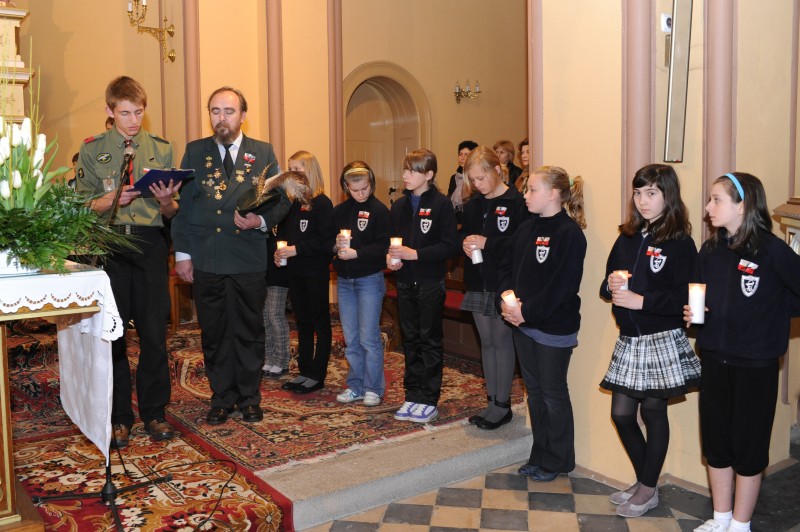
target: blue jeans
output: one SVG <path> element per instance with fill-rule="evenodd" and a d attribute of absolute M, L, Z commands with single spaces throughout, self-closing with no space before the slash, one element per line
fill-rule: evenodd
<path fill-rule="evenodd" d="M 345 355 L 350 367 L 347 379 L 347 386 L 359 395 L 372 391 L 382 398 L 385 389 L 384 370 L 384 353 L 380 328 L 380 318 L 385 290 L 383 271 L 363 277 L 350 279 L 339 277 L 337 281 L 337 287 L 340 318 L 346 344 Z"/>

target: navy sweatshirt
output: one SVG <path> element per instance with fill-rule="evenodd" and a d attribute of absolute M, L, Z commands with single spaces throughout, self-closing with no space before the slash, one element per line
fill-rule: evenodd
<path fill-rule="evenodd" d="M 373 195 L 361 204 L 350 198 L 333 208 L 333 216 L 334 224 L 337 234 L 342 229 L 351 229 L 351 240 L 350 247 L 357 251 L 357 258 L 350 260 L 342 260 L 335 256 L 333 263 L 338 275 L 348 279 L 364 277 L 382 271 L 386 266 L 386 255 L 389 243 L 389 209 Z"/>
<path fill-rule="evenodd" d="M 401 269 L 395 271 L 395 277 L 398 282 L 429 284 L 443 281 L 446 269 L 446 261 L 457 254 L 458 239 L 454 212 L 451 200 L 432 186 L 421 195 L 418 207 L 413 212 L 408 190 L 391 206 L 391 237 L 402 237 L 403 245 L 416 250 L 419 260 L 405 260 Z"/>
<path fill-rule="evenodd" d="M 772 233 L 762 231 L 761 246 L 755 254 L 742 256 L 728 248 L 726 240 L 720 238 L 720 244 L 712 249 L 707 241 L 698 255 L 697 280 L 706 284 L 706 305 L 705 324 L 700 326 L 696 344 L 704 356 L 710 356 L 722 363 L 746 367 L 767 366 L 787 351 L 791 316 L 797 310 L 795 306 L 800 294 L 800 255 L 794 253 L 788 245 Z"/>
<path fill-rule="evenodd" d="M 611 296 L 607 283 L 608 275 L 615 270 L 628 270 L 631 275 L 628 282 L 629 290 L 644 297 L 642 310 L 635 310 L 612 306 L 612 311 L 621 335 L 632 337 L 653 334 L 684 327 L 683 306 L 688 302 L 688 284 L 694 273 L 697 254 L 696 245 L 690 236 L 653 244 L 651 236 L 638 232 L 629 237 L 622 234 L 618 237 L 609 255 L 600 292 L 602 298 L 610 300 Z"/>
<path fill-rule="evenodd" d="M 310 276 L 323 275 L 328 276 L 335 240 L 336 230 L 332 216 L 333 206 L 331 200 L 324 194 L 320 194 L 313 199 L 310 208 L 304 206 L 297 201 L 293 202 L 291 209 L 279 226 L 276 240 L 286 240 L 289 246 L 296 246 L 297 255 L 287 259 L 287 268 L 293 274 Z"/>
<path fill-rule="evenodd" d="M 508 251 L 512 236 L 516 230 L 529 216 L 523 196 L 512 186 L 500 196 L 490 199 L 477 193 L 464 207 L 459 238 L 460 253 L 463 253 L 463 240 L 470 235 L 481 235 L 487 238 L 482 254 L 484 262 L 474 265 L 469 257 L 464 258 L 464 281 L 468 291 L 484 291 L 493 292 L 497 290 L 498 279 L 497 270 L 503 257 Z"/>
<path fill-rule="evenodd" d="M 580 298 L 578 294 L 580 287 L 587 244 L 583 231 L 564 209 L 552 217 L 531 216 L 520 226 L 512 237 L 511 252 L 506 254 L 499 271 L 498 306 L 501 293 L 511 288 L 522 302 L 522 315 L 525 320 L 524 325 L 552 335 L 564 336 L 576 333 L 580 327 Z"/>

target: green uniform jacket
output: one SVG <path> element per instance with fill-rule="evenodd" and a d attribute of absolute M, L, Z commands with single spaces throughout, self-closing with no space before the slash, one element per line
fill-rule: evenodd
<path fill-rule="evenodd" d="M 188 143 L 181 167 L 194 170 L 194 178 L 186 183 L 181 190 L 180 208 L 172 223 L 173 246 L 175 251 L 190 254 L 195 270 L 222 275 L 263 272 L 267 270 L 267 233 L 258 229 L 241 231 L 236 227 L 233 220 L 238 199 L 255 185 L 258 177 L 265 167 L 272 165 L 268 171 L 268 177 L 275 175 L 280 171 L 271 145 L 243 136 L 235 164 L 234 174 L 230 179 L 226 179 L 218 146 L 212 136 Z"/>
<path fill-rule="evenodd" d="M 95 196 L 104 194 L 115 189 L 119 185 L 121 164 L 123 160 L 125 138 L 114 127 L 107 131 L 85 139 L 80 149 L 77 170 L 76 190 Z M 133 174 L 134 182 L 143 175 L 143 169 L 163 169 L 172 167 L 173 153 L 171 144 L 167 141 L 141 129 L 132 139 L 136 155 L 133 161 Z M 163 227 L 158 200 L 154 198 L 136 198 L 129 205 L 118 208 L 113 224 Z M 105 220 L 111 215 L 110 211 L 104 214 Z"/>

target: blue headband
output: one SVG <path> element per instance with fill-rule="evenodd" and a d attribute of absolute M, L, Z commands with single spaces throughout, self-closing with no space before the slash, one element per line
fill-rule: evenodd
<path fill-rule="evenodd" d="M 744 193 L 743 188 L 741 184 L 737 178 L 731 173 L 726 173 L 725 176 L 729 178 L 732 182 L 737 190 L 743 202 L 745 196 Z"/>

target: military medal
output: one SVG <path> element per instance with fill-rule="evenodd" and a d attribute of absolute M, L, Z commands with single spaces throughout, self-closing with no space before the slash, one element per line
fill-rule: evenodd
<path fill-rule="evenodd" d="M 240 170 L 236 170 L 236 179 L 238 183 L 243 183 L 244 181 L 244 171 Z"/>
<path fill-rule="evenodd" d="M 211 156 L 207 156 L 205 160 L 205 167 L 207 168 L 211 168 L 212 164 L 212 158 Z"/>

